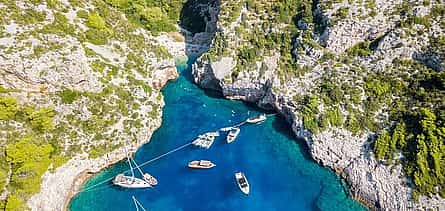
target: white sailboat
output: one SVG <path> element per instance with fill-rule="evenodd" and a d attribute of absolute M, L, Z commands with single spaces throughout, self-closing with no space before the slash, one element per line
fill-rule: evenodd
<path fill-rule="evenodd" d="M 128 156 L 127 161 L 129 165 L 131 173 L 131 177 L 123 174 L 119 174 L 112 180 L 113 184 L 124 188 L 149 188 L 157 184 L 157 180 L 154 177 L 147 173 L 143 173 L 139 166 L 137 164 L 133 159 Z M 132 166 L 132 162 L 134 163 L 135 167 L 143 177 L 144 178 L 139 178 L 135 177 L 134 169 Z"/>

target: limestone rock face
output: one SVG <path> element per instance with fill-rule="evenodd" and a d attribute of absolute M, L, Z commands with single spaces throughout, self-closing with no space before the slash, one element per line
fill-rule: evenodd
<path fill-rule="evenodd" d="M 153 88 L 160 90 L 169 80 L 173 80 L 179 77 L 178 73 L 175 66 L 171 66 L 172 62 L 170 62 L 166 64 L 161 64 L 157 65 L 160 67 L 156 67 L 154 73 L 153 71 L 154 77 L 153 84 Z"/>
<path fill-rule="evenodd" d="M 18 109 L 34 111 L 44 108 L 52 111 L 41 115 L 51 120 L 51 128 L 36 132 L 24 118 L 0 120 L 0 151 L 5 151 L 6 146 L 29 136 L 36 145 L 51 145 L 55 150 L 51 154 L 45 172 L 30 171 L 29 175 L 20 176 L 20 182 L 36 181 L 41 178 L 40 191 L 35 193 L 29 193 L 11 184 L 16 177 L 13 172 L 20 167 L 5 161 L 8 166 L 0 166 L 9 170 L 9 175 L 0 195 L 1 203 L 7 203 L 9 197 L 19 197 L 25 210 L 47 211 L 64 210 L 71 197 L 81 186 L 88 174 L 94 173 L 124 158 L 149 140 L 153 132 L 161 125 L 162 117 L 163 97 L 160 91 L 167 82 L 178 77 L 175 65 L 175 58 L 186 58 L 186 47 L 183 36 L 179 32 L 154 34 L 128 20 L 123 12 L 102 1 L 20 1 L 0 1 L 1 24 L 0 29 L 0 96 L 15 99 Z"/>
<path fill-rule="evenodd" d="M 219 91 L 227 98 L 256 103 L 259 107 L 270 110 L 274 110 L 284 116 L 291 126 L 296 136 L 305 139 L 313 159 L 322 165 L 333 169 L 348 182 L 352 196 L 372 209 L 379 210 L 390 210 L 445 209 L 445 200 L 437 196 L 423 197 L 417 202 L 412 200 L 412 184 L 403 172 L 400 164 L 386 165 L 375 159 L 372 146 L 376 136 L 375 131 L 366 130 L 356 134 L 352 133 L 346 126 L 340 127 L 329 125 L 321 131 L 313 133 L 304 124 L 304 113 L 305 105 L 301 104 L 303 96 L 312 95 L 327 87 L 325 81 L 334 76 L 337 80 L 334 84 L 349 84 L 358 89 L 357 100 L 362 101 L 367 98 L 362 84 L 367 74 L 393 71 L 395 61 L 416 60 L 438 71 L 444 70 L 444 54 L 430 45 L 432 37 L 444 36 L 445 32 L 438 19 L 434 20 L 431 27 L 427 28 L 421 24 L 413 24 L 409 30 L 400 26 L 401 22 L 406 20 L 406 16 L 400 13 L 400 6 L 413 5 L 413 15 L 417 17 L 427 17 L 434 5 L 422 6 L 413 1 L 387 0 L 378 0 L 366 3 L 359 1 L 338 1 L 333 3 L 326 0 L 312 5 L 312 15 L 317 22 L 311 23 L 301 19 L 296 23 L 299 30 L 292 39 L 291 50 L 297 67 L 283 66 L 283 52 L 273 49 L 254 48 L 252 61 L 245 66 L 250 46 L 261 43 L 248 33 L 263 33 L 267 35 L 286 32 L 286 25 L 266 22 L 275 18 L 273 12 L 265 13 L 259 10 L 252 9 L 247 6 L 234 11 L 240 15 L 228 12 L 227 5 L 233 5 L 233 0 L 221 5 L 220 16 L 217 29 L 217 35 L 209 48 L 209 52 L 198 58 L 192 69 L 194 80 L 200 87 Z M 368 52 L 360 52 L 361 56 L 353 58 L 349 55 L 355 46 L 365 43 Z M 382 108 L 374 114 L 377 121 L 384 122 L 389 115 Z M 321 102 L 317 109 L 321 114 L 331 108 Z M 341 108 L 340 112 L 346 116 L 351 114 L 349 109 Z M 354 105 L 353 110 L 362 111 L 363 107 Z M 267 7 L 268 3 L 262 2 L 261 7 Z M 308 37 L 309 29 L 313 29 L 313 33 Z M 292 68 L 298 69 L 292 73 Z M 322 118 L 322 114 L 315 117 Z"/>
<path fill-rule="evenodd" d="M 239 99 L 245 101 L 257 103 L 258 106 L 267 109 L 274 109 L 281 114 L 291 123 L 294 133 L 299 137 L 304 139 L 309 147 L 310 152 L 313 158 L 321 164 L 335 170 L 343 176 L 351 186 L 350 190 L 352 195 L 369 206 L 381 210 L 409 210 L 414 209 L 414 205 L 410 198 L 410 189 L 406 187 L 404 179 L 400 176 L 402 173 L 401 166 L 390 167 L 380 164 L 374 159 L 368 142 L 368 135 L 364 135 L 359 137 L 344 129 L 334 128 L 314 135 L 305 129 L 301 119 L 297 117 L 298 112 L 292 103 L 288 102 L 282 97 L 278 97 L 268 88 L 266 84 L 259 84 L 258 82 L 230 84 L 225 84 L 221 82 L 214 77 L 210 68 L 207 69 L 194 77 L 197 83 L 204 88 L 209 88 L 214 89 L 213 85 L 217 84 L 221 86 L 220 90 L 224 96 L 230 99 Z"/>
<path fill-rule="evenodd" d="M 221 91 L 220 81 L 216 78 L 212 68 L 210 64 L 199 61 L 198 61 L 192 65 L 192 74 L 194 77 L 194 81 L 201 87 L 214 90 Z"/>

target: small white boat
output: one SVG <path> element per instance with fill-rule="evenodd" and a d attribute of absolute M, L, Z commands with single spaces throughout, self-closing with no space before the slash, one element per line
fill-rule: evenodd
<path fill-rule="evenodd" d="M 216 165 L 210 161 L 206 160 L 201 160 L 199 161 L 193 161 L 189 162 L 188 167 L 192 168 L 201 169 L 209 169 L 215 167 Z"/>
<path fill-rule="evenodd" d="M 247 123 L 255 124 L 265 121 L 267 118 L 266 114 L 262 114 L 260 115 L 255 117 L 251 117 L 246 120 Z"/>
<path fill-rule="evenodd" d="M 240 128 L 236 127 L 233 127 L 229 132 L 226 138 L 227 143 L 230 143 L 234 141 L 237 137 L 240 132 Z"/>
<path fill-rule="evenodd" d="M 233 127 L 229 126 L 231 127 L 225 127 L 220 129 L 220 131 L 227 132 L 231 130 L 232 130 Z"/>
<path fill-rule="evenodd" d="M 143 173 L 142 171 L 135 161 L 128 156 L 127 161 L 129 165 L 131 173 L 131 176 L 127 176 L 123 174 L 119 174 L 112 180 L 113 184 L 124 188 L 149 188 L 153 186 L 158 184 L 157 180 L 154 177 L 147 173 Z M 137 168 L 140 174 L 141 174 L 143 178 L 139 178 L 135 177 L 134 171 L 132 166 L 132 162 L 134 163 L 136 170 Z"/>
<path fill-rule="evenodd" d="M 250 187 L 246 177 L 245 177 L 244 173 L 240 172 L 236 172 L 238 173 L 235 173 L 235 178 L 239 188 L 244 194 L 248 195 L 250 191 Z"/>

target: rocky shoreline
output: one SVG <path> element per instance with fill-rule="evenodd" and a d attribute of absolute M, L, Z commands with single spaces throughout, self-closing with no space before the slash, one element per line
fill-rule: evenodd
<path fill-rule="evenodd" d="M 105 159 L 108 161 L 97 168 L 85 170 L 78 174 L 71 184 L 70 189 L 64 200 L 63 205 L 63 210 L 68 210 L 71 199 L 77 195 L 86 181 L 97 174 L 115 164 L 121 161 L 126 158 L 125 148 L 122 147 L 110 153 L 99 159 Z M 150 141 L 151 135 L 146 142 L 142 142 L 131 147 L 131 151 L 127 152 L 132 156 L 137 150 L 137 149 Z M 110 158 L 109 154 L 113 154 L 114 156 Z M 159 123 L 159 128 L 161 125 Z"/>
<path fill-rule="evenodd" d="M 434 208 L 445 209 L 445 202 L 439 198 L 434 199 L 422 197 L 419 202 L 412 201 L 411 196 L 412 189 L 408 187 L 406 178 L 402 176 L 403 174 L 401 165 L 384 165 L 380 163 L 375 159 L 368 140 L 373 134 L 369 132 L 357 137 L 345 129 L 332 127 L 328 130 L 315 135 L 306 130 L 301 119 L 298 118 L 298 110 L 286 97 L 275 94 L 271 88 L 270 81 L 265 82 L 244 80 L 233 84 L 227 84 L 222 80 L 216 77 L 219 73 L 206 61 L 199 59 L 193 66 L 192 72 L 195 82 L 202 88 L 215 90 L 221 92 L 225 98 L 242 100 L 248 102 L 254 103 L 261 108 L 268 110 L 274 110 L 284 116 L 291 126 L 296 136 L 305 140 L 312 158 L 321 165 L 332 169 L 339 175 L 346 180 L 350 187 L 349 191 L 352 197 L 372 210 L 413 210 L 429 208 Z"/>
<path fill-rule="evenodd" d="M 127 157 L 127 153 L 134 154 L 138 148 L 147 143 L 150 139 L 154 131 L 161 126 L 162 120 L 162 113 L 158 118 L 152 120 L 155 126 L 154 128 L 145 128 L 145 130 L 140 132 L 141 136 L 138 137 L 138 141 L 117 149 L 98 158 L 92 159 L 88 158 L 88 154 L 80 154 L 73 158 L 63 165 L 52 172 L 47 171 L 42 179 L 41 191 L 29 199 L 27 203 L 31 210 L 68 210 L 69 202 L 79 191 L 85 182 L 91 177 L 103 170 Z M 157 88 L 160 89 L 170 80 L 174 80 L 179 76 L 175 68 L 176 67 L 164 67 L 159 68 L 163 71 L 155 71 L 156 79 Z M 161 109 L 164 105 L 162 100 L 160 105 Z"/>

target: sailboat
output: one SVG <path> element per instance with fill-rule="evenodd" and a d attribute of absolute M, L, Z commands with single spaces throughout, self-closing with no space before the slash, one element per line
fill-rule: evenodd
<path fill-rule="evenodd" d="M 142 211 L 146 211 L 146 210 L 138 200 L 133 196 L 132 197 L 132 198 L 136 208 L 136 211 L 140 211 L 140 208 Z"/>
<path fill-rule="evenodd" d="M 154 177 L 147 173 L 143 173 L 142 171 L 135 161 L 129 156 L 128 155 L 127 160 L 127 161 L 129 165 L 131 173 L 131 177 L 123 174 L 119 174 L 112 180 L 113 184 L 124 188 L 149 188 L 155 185 L 157 185 L 157 181 Z M 132 162 L 135 166 L 135 167 L 143 177 L 144 178 L 139 178 L 135 177 L 134 169 L 132 166 Z"/>

